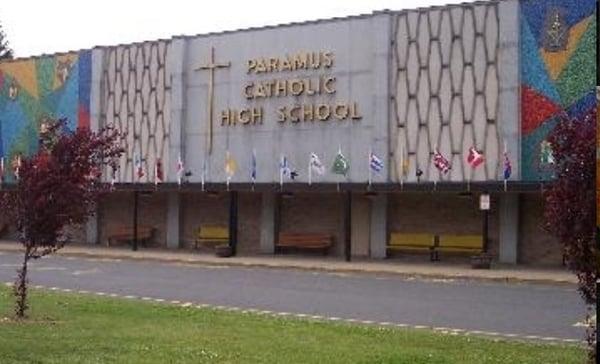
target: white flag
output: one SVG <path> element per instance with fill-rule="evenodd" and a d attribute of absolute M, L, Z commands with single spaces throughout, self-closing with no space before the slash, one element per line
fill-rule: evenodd
<path fill-rule="evenodd" d="M 308 181 L 309 185 L 312 184 L 312 174 L 313 172 L 322 177 L 325 173 L 325 168 L 321 161 L 316 153 L 311 153 L 309 162 L 308 175 Z"/>
<path fill-rule="evenodd" d="M 184 173 L 184 164 L 180 154 L 179 153 L 177 165 L 177 171 L 176 169 L 178 184 L 181 185 L 182 183 L 182 181 Z"/>

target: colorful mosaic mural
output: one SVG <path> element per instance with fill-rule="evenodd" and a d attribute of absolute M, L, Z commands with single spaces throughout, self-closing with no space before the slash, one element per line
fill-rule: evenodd
<path fill-rule="evenodd" d="M 50 56 L 5 62 L 0 64 L 0 156 L 10 158 L 18 153 L 27 154 L 31 153 L 37 149 L 39 129 L 42 122 L 47 118 L 67 118 L 69 127 L 73 129 L 78 126 L 89 126 L 90 114 L 91 51 L 85 51 L 78 53 Z"/>
<path fill-rule="evenodd" d="M 596 105 L 595 85 L 596 77 L 596 0 L 522 0 L 521 5 L 521 79 L 522 119 L 521 123 L 522 135 L 522 180 L 544 180 L 552 177 L 552 156 L 551 146 L 545 141 L 548 135 L 559 121 L 559 116 L 566 114 L 570 117 L 577 117 Z"/>

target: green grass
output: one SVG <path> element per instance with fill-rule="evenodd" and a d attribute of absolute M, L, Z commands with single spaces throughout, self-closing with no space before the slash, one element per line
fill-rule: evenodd
<path fill-rule="evenodd" d="M 163 304 L 33 290 L 30 299 L 30 319 L 24 323 L 6 319 L 12 316 L 13 296 L 3 286 L 0 290 L 0 363 L 246 363 L 461 363 L 546 363 L 584 363 L 585 352 L 578 347 L 498 341 L 472 337 L 443 335 L 424 330 L 385 329 L 381 328 L 268 317 L 206 309 L 176 307 Z"/>

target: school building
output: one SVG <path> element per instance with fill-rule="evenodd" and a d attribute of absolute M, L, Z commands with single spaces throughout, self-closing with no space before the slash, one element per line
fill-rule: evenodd
<path fill-rule="evenodd" d="M 171 248 L 192 248 L 204 226 L 204 238 L 228 236 L 238 255 L 279 254 L 288 247 L 323 248 L 328 255 L 378 258 L 413 255 L 424 249 L 423 240 L 439 246 L 444 240 L 487 241 L 488 250 L 497 262 L 561 265 L 561 245 L 543 230 L 543 188 L 552 180 L 553 166 L 552 146 L 545 140 L 565 112 L 573 118 L 596 107 L 596 2 L 592 0 L 508 0 L 478 2 L 401 11 L 378 11 L 371 14 L 171 38 L 0 62 L 0 153 L 8 159 L 35 151 L 40 126 L 45 118 L 67 117 L 71 127 L 88 126 L 95 130 L 111 123 L 125 134 L 124 152 L 118 171 L 105 171 L 105 182 L 114 182 L 114 190 L 100 202 L 96 216 L 76 233 L 79 240 L 98 245 L 131 233 L 136 216 L 138 235 L 151 234 L 148 245 Z M 490 195 L 486 235 L 481 202 L 480 195 Z M 309 249 L 290 249 L 301 255 Z"/>

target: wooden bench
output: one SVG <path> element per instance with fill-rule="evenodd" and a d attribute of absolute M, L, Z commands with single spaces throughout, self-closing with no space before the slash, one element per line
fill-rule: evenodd
<path fill-rule="evenodd" d="M 328 250 L 333 244 L 333 236 L 328 234 L 318 233 L 280 233 L 277 245 L 274 247 L 279 251 L 286 249 L 294 249 L 305 250 L 322 251 L 323 255 L 327 254 Z"/>
<path fill-rule="evenodd" d="M 439 260 L 439 253 L 466 253 L 472 255 L 483 253 L 483 235 L 469 235 L 447 234 L 438 236 L 438 241 L 434 250 L 435 254 L 434 255 L 435 260 Z"/>
<path fill-rule="evenodd" d="M 119 241 L 129 242 L 134 240 L 134 231 L 133 227 L 129 226 L 120 226 L 110 233 L 107 240 L 107 246 Z M 153 227 L 141 225 L 137 227 L 137 236 L 138 242 L 145 246 L 147 242 L 153 238 L 155 229 Z"/>
<path fill-rule="evenodd" d="M 432 261 L 434 260 L 434 249 L 436 238 L 434 234 L 416 233 L 405 233 L 391 232 L 389 242 L 386 251 L 386 255 L 393 251 L 405 251 L 428 252 Z"/>
<path fill-rule="evenodd" d="M 229 230 L 227 227 L 215 225 L 202 225 L 196 230 L 195 247 L 197 250 L 199 245 L 213 247 L 218 244 L 225 243 L 229 243 Z"/>

